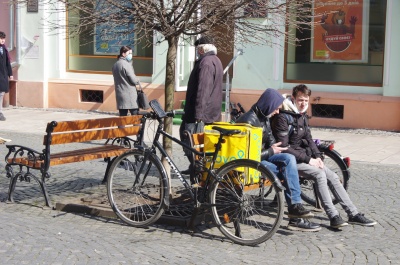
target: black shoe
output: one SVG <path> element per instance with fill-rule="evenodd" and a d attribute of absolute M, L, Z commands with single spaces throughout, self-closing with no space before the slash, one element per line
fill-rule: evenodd
<path fill-rule="evenodd" d="M 346 226 L 349 224 L 343 220 L 340 215 L 337 215 L 332 218 L 331 217 L 330 223 L 330 227 L 335 228 L 344 227 L 342 226 Z"/>
<path fill-rule="evenodd" d="M 372 226 L 376 224 L 377 224 L 377 222 L 372 220 L 367 219 L 362 213 L 358 213 L 357 215 L 350 217 L 349 218 L 348 222 L 352 224 L 356 224 L 364 226 Z"/>
<path fill-rule="evenodd" d="M 186 175 L 190 175 L 191 171 L 189 167 L 188 169 L 180 171 L 181 174 Z"/>
<path fill-rule="evenodd" d="M 313 223 L 306 219 L 298 218 L 296 219 L 290 219 L 289 223 L 287 227 L 290 230 L 294 231 L 313 232 L 320 231 L 321 229 L 320 225 Z"/>
<path fill-rule="evenodd" d="M 296 203 L 298 204 L 294 204 L 288 207 L 288 217 L 291 218 L 309 218 L 314 217 L 314 214 L 304 208 L 304 206 L 300 203 Z"/>

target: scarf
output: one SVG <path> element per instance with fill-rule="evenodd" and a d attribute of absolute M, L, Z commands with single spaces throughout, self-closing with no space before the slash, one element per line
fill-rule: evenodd
<path fill-rule="evenodd" d="M 8 51 L 5 45 L 0 45 L 0 47 L 4 48 L 3 49 L 3 53 L 6 54 L 6 55 L 8 59 L 10 63 L 11 61 L 11 59 Z"/>

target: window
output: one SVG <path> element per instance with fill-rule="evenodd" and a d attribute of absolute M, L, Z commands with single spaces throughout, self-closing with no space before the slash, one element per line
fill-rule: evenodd
<path fill-rule="evenodd" d="M 350 85 L 358 85 L 381 86 L 383 81 L 383 66 L 385 35 L 386 5 L 386 0 L 357 0 L 353 1 L 333 0 L 315 0 L 313 6 L 314 13 L 308 21 L 313 27 L 309 26 L 309 30 L 303 31 L 293 31 L 297 39 L 301 40 L 295 45 L 286 45 L 285 54 L 285 67 L 284 78 L 285 82 L 302 83 L 338 83 Z M 300 14 L 294 14 L 301 20 L 305 17 L 300 18 Z"/>
<path fill-rule="evenodd" d="M 135 33 L 124 33 L 138 25 L 129 24 L 117 27 L 108 26 L 106 21 L 95 25 L 89 25 L 77 36 L 70 36 L 68 39 L 68 45 L 67 71 L 76 72 L 84 72 L 111 73 L 112 66 L 116 61 L 121 46 L 131 46 L 133 53 L 133 66 L 137 75 L 142 76 L 151 76 L 153 69 L 153 47 L 144 41 L 136 43 L 136 38 Z M 80 14 L 76 11 L 68 13 L 68 23 L 79 23 Z M 148 40 L 152 40 L 151 35 Z"/>

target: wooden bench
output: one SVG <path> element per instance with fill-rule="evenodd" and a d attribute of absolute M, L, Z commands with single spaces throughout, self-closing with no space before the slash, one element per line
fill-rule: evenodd
<path fill-rule="evenodd" d="M 105 184 L 110 165 L 115 158 L 132 148 L 136 141 L 140 141 L 139 136 L 143 134 L 142 115 L 133 115 L 135 116 L 115 117 L 97 119 L 66 121 L 59 122 L 53 121 L 47 124 L 46 133 L 43 140 L 44 150 L 39 152 L 27 147 L 18 145 L 5 145 L 9 149 L 5 158 L 7 175 L 10 179 L 10 183 L 8 197 L 8 201 L 13 201 L 13 194 L 17 180 L 30 182 L 30 178 L 34 178 L 39 184 L 46 201 L 46 205 L 50 207 L 50 202 L 45 183 L 45 180 L 50 177 L 49 169 L 53 166 L 99 159 L 104 159 L 108 162 L 103 180 Z M 56 153 L 51 153 L 51 146 L 55 145 L 87 142 L 97 140 L 107 140 L 95 147 L 87 148 Z M 30 171 L 32 169 L 40 171 L 41 177 L 38 177 Z M 127 137 L 137 135 L 135 140 Z M 18 168 L 18 172 L 13 170 L 13 167 Z"/>

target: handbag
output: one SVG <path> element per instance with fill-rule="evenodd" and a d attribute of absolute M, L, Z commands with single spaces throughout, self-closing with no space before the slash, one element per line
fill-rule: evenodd
<path fill-rule="evenodd" d="M 137 101 L 139 108 L 146 110 L 150 108 L 149 102 L 147 96 L 143 91 L 140 82 L 139 84 L 140 90 L 137 91 Z"/>

